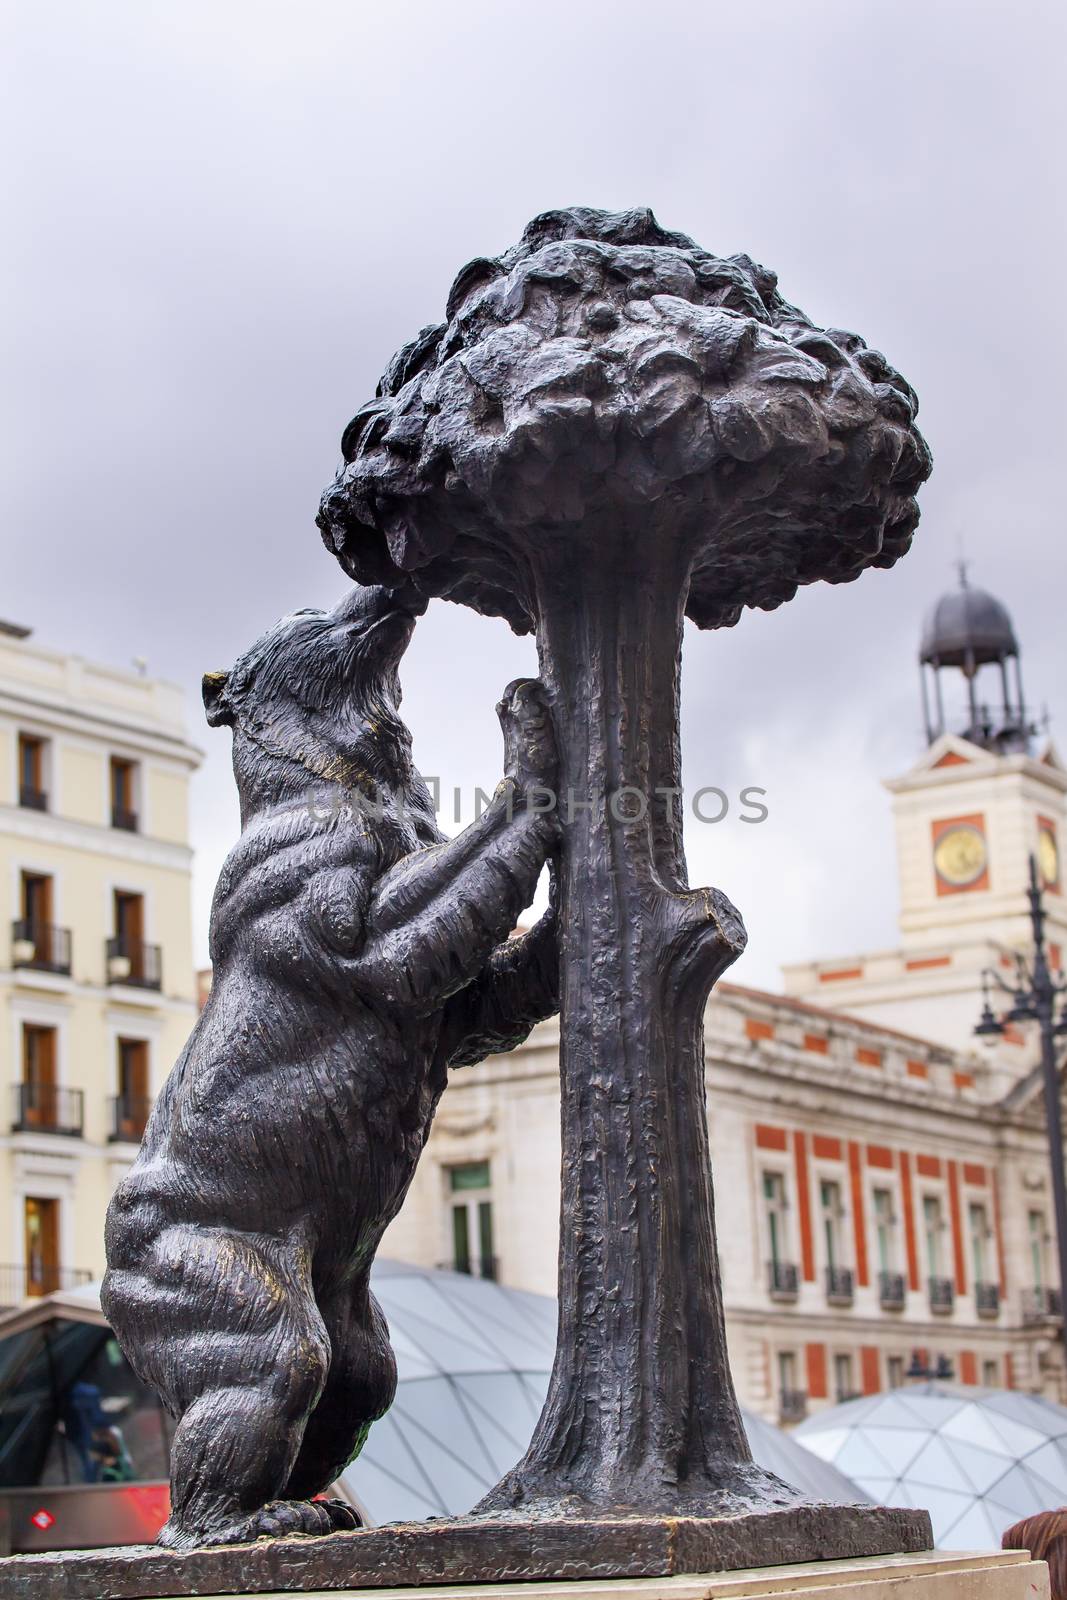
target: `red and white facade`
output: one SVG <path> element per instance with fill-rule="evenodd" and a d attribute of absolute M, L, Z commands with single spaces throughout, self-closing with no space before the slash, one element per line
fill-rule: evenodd
<path fill-rule="evenodd" d="M 847 1394 L 874 1392 L 902 1382 L 916 1354 L 931 1369 L 943 1357 L 959 1381 L 1061 1394 L 1062 1380 L 1050 1283 L 1052 1210 L 1037 1083 L 1019 1085 L 1010 1104 L 1000 1094 L 1000 1075 L 980 1057 L 801 1001 L 724 983 L 715 990 L 706 1017 L 707 1091 L 718 1234 L 734 1376 L 743 1402 L 772 1420 L 794 1420 Z M 455 1205 L 472 1206 L 469 1190 L 455 1187 L 458 1172 L 482 1178 L 477 1204 L 489 1207 L 492 1244 L 470 1269 L 493 1271 L 509 1286 L 554 1293 L 559 1199 L 558 1033 L 547 1023 L 519 1050 L 454 1075 L 407 1203 L 382 1246 L 387 1254 L 429 1265 L 452 1260 Z"/>

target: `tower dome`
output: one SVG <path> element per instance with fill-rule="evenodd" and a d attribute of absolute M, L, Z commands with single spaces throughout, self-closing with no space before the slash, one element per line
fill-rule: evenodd
<path fill-rule="evenodd" d="M 987 663 L 999 663 L 1020 654 L 1010 616 L 1003 604 L 985 590 L 971 587 L 962 576 L 961 587 L 941 597 L 927 615 L 922 634 L 920 659 L 923 664 L 958 667 L 967 672 Z"/>
<path fill-rule="evenodd" d="M 943 595 L 928 613 L 923 628 L 919 652 L 927 742 L 932 743 L 946 731 L 942 681 L 944 670 L 960 671 L 966 683 L 967 721 L 958 731 L 971 742 L 1000 753 L 1027 751 L 1033 730 L 1026 715 L 1022 690 L 1019 648 L 1011 618 L 1005 606 L 986 590 L 970 586 L 964 562 L 959 565 L 959 588 Z M 983 667 L 999 668 L 999 704 L 981 699 L 976 682 Z M 933 708 L 929 691 L 928 674 L 933 678 Z"/>

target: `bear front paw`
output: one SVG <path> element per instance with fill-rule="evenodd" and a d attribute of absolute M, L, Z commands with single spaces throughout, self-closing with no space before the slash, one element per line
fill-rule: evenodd
<path fill-rule="evenodd" d="M 505 748 L 505 776 L 513 781 L 523 796 L 535 787 L 555 792 L 558 780 L 558 761 L 555 739 L 547 693 L 538 679 L 517 679 L 508 685 L 496 708 L 503 732 Z"/>

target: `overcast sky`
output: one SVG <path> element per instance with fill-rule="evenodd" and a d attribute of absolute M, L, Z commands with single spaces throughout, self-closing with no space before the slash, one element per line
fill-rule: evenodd
<path fill-rule="evenodd" d="M 204 955 L 209 888 L 236 830 L 227 733 L 204 727 L 197 691 L 202 670 L 225 665 L 273 618 L 300 605 L 332 602 L 345 585 L 313 526 L 319 493 L 334 472 L 341 430 L 397 346 L 441 313 L 453 274 L 468 258 L 502 251 L 534 213 L 560 204 L 644 205 L 719 255 L 744 250 L 778 271 L 783 292 L 818 321 L 858 330 L 914 383 L 935 462 L 914 551 L 900 566 L 845 587 L 808 589 L 785 609 L 712 636 L 688 628 L 683 682 L 686 785 L 767 789 L 768 821 L 688 828 L 691 879 L 721 886 L 744 912 L 752 943 L 734 976 L 775 987 L 780 961 L 893 942 L 897 902 L 888 803 L 878 778 L 904 770 L 922 750 L 915 646 L 924 609 L 953 579 L 960 548 L 1016 618 L 1028 691 L 1065 734 L 1063 446 L 1063 6 L 1059 4 L 762 0 L 759 5 L 619 0 L 414 0 L 276 3 L 25 0 L 6 11 L 6 446 L 2 614 L 33 625 L 40 640 L 121 665 L 136 657 L 189 689 L 190 727 L 209 755 L 194 787 L 198 953 Z M 492 702 L 512 675 L 535 670 L 532 644 L 468 610 L 434 601 L 406 658 L 405 706 L 420 766 L 450 784 L 493 784 L 501 758 Z"/>

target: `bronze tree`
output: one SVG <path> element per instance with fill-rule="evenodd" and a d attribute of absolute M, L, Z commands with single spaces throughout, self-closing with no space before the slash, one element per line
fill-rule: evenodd
<path fill-rule="evenodd" d="M 558 1352 L 544 1411 L 525 1457 L 481 1507 L 550 1514 L 602 1509 L 705 1515 L 794 1501 L 796 1494 L 752 1464 L 729 1376 L 714 1228 L 704 1092 L 702 1018 L 709 987 L 744 947 L 742 920 L 717 890 L 688 888 L 683 852 L 678 707 L 683 616 L 705 629 L 734 624 L 745 606 L 774 609 L 811 581 L 849 582 L 868 566 L 888 567 L 907 551 L 919 516 L 914 495 L 931 468 L 910 386 L 857 335 L 816 327 L 777 293 L 775 276 L 743 255 L 721 260 L 658 224 L 651 213 L 569 209 L 540 215 L 501 258 L 472 261 L 453 284 L 443 325 L 427 328 L 398 354 L 343 436 L 344 466 L 321 502 L 320 530 L 347 572 L 362 582 L 399 583 L 505 617 L 518 632 L 535 629 L 559 747 L 563 843 L 560 880 L 563 1159 Z"/>

